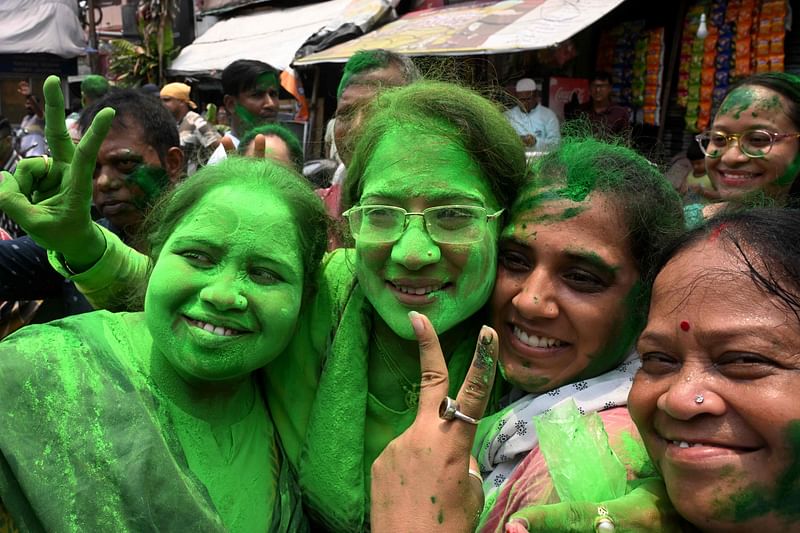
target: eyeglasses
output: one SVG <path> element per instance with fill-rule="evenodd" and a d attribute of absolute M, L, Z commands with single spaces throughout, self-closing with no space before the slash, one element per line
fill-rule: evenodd
<path fill-rule="evenodd" d="M 733 134 L 717 131 L 708 131 L 698 134 L 695 138 L 704 154 L 711 158 L 719 158 L 728 147 L 731 141 L 735 139 L 741 152 L 749 158 L 763 158 L 768 154 L 777 140 L 789 137 L 796 138 L 800 137 L 800 133 L 777 133 L 759 129 Z"/>
<path fill-rule="evenodd" d="M 348 219 L 351 232 L 355 239 L 369 243 L 394 243 L 401 237 L 408 225 L 410 216 L 422 216 L 427 231 L 433 241 L 439 244 L 467 244 L 477 242 L 483 238 L 488 222 L 498 218 L 504 210 L 489 214 L 485 208 L 477 206 L 451 205 L 431 207 L 419 212 L 409 212 L 400 207 L 380 205 L 353 206 L 342 214 Z"/>

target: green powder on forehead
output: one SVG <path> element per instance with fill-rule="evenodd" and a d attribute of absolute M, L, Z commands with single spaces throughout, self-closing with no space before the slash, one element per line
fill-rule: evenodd
<path fill-rule="evenodd" d="M 756 99 L 756 91 L 751 87 L 738 87 L 728 94 L 728 95 L 723 101 L 719 110 L 719 115 L 730 115 L 739 120 L 742 112 L 751 107 Z"/>
<path fill-rule="evenodd" d="M 278 79 L 275 73 L 271 72 L 265 72 L 258 76 L 256 80 L 256 89 L 263 90 L 268 90 L 272 88 L 278 89 Z"/>
<path fill-rule="evenodd" d="M 769 111 L 772 110 L 778 110 L 783 111 L 783 106 L 781 100 L 778 95 L 774 95 L 769 98 L 765 99 L 759 99 L 756 103 L 756 109 L 760 109 Z"/>

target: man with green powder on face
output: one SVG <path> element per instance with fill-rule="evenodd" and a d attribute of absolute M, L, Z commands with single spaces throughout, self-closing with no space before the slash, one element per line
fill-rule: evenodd
<path fill-rule="evenodd" d="M 332 217 L 341 218 L 341 188 L 346 176 L 346 167 L 349 163 L 356 138 L 352 133 L 361 122 L 361 114 L 366 107 L 375 97 L 379 90 L 407 85 L 420 78 L 420 73 L 410 58 L 387 50 L 379 49 L 356 52 L 346 63 L 337 92 L 337 106 L 333 129 L 333 142 L 340 164 L 336 170 L 330 187 L 317 190 Z M 330 246 L 331 250 L 342 245 L 332 238 Z"/>
<path fill-rule="evenodd" d="M 104 107 L 115 108 L 116 114 L 109 133 L 101 145 L 92 183 L 93 201 L 103 218 L 98 222 L 119 236 L 127 243 L 131 242 L 145 215 L 146 210 L 164 189 L 183 175 L 183 157 L 174 123 L 168 111 L 156 100 L 133 90 L 119 90 L 96 102 L 84 111 L 80 120 L 81 132 L 86 131 L 97 113 Z M 65 283 L 63 278 L 48 263 L 46 250 L 28 236 L 0 243 L 0 300 L 46 300 L 35 319 L 37 323 L 93 310 L 91 306 L 71 282 Z M 22 161 L 16 174 L 29 175 L 43 165 L 52 165 L 53 161 L 36 158 Z M 15 195 L 9 194 L 4 208 L 13 219 L 18 209 L 24 209 Z M 74 207 L 82 212 L 87 219 L 90 215 L 89 203 Z M 69 232 L 72 228 L 64 227 L 63 232 Z M 72 142 L 68 137 L 63 142 Z"/>
<path fill-rule="evenodd" d="M 243 59 L 235 61 L 226 67 L 222 72 L 223 100 L 224 107 L 230 119 L 231 129 L 226 135 L 232 142 L 234 148 L 238 148 L 240 139 L 252 128 L 277 120 L 279 101 L 279 71 L 262 61 Z M 226 154 L 225 146 L 221 143 L 209 157 L 208 164 L 213 164 L 225 158 Z"/>

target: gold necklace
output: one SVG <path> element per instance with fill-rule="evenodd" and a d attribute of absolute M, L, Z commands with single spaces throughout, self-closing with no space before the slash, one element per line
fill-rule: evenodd
<path fill-rule="evenodd" d="M 401 370 L 399 366 L 384 348 L 379 339 L 379 335 L 375 334 L 375 344 L 381 357 L 389 370 L 393 375 L 404 392 L 404 401 L 408 409 L 416 409 L 419 399 L 420 384 L 411 382 Z"/>

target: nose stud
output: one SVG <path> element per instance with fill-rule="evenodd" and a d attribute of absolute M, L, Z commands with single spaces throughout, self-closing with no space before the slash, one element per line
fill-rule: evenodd
<path fill-rule="evenodd" d="M 704 401 L 704 396 L 701 394 L 697 394 L 694 400 L 697 405 L 702 404 Z"/>

